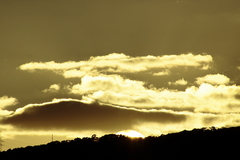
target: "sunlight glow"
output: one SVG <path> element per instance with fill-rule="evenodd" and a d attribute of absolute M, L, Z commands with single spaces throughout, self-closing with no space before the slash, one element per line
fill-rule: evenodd
<path fill-rule="evenodd" d="M 115 133 L 118 135 L 122 135 L 127 136 L 133 138 L 145 138 L 145 136 L 138 132 L 133 130 L 125 130 Z"/>

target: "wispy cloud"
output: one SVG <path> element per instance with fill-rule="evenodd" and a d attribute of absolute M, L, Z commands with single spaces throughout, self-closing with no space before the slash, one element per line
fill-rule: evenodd
<path fill-rule="evenodd" d="M 158 76 L 169 75 L 170 73 L 170 71 L 168 70 L 164 70 L 162 71 L 153 73 L 153 76 Z"/>
<path fill-rule="evenodd" d="M 108 55 L 102 56 L 92 57 L 87 61 L 82 61 L 76 62 L 72 61 L 60 63 L 57 63 L 53 61 L 47 62 L 32 62 L 24 64 L 19 67 L 22 70 L 34 71 L 37 70 L 51 70 L 58 74 L 62 74 L 65 78 L 69 78 L 82 77 L 87 74 L 110 73 L 126 73 L 143 72 L 148 71 L 155 70 L 154 75 L 161 75 L 170 73 L 165 69 L 169 69 L 177 67 L 196 67 L 200 69 L 209 69 L 212 62 L 212 56 L 204 54 L 200 55 L 195 55 L 191 53 L 178 55 L 174 55 L 152 56 L 150 55 L 146 56 L 134 57 L 128 56 L 122 53 L 121 54 L 117 53 L 113 53 Z"/>
<path fill-rule="evenodd" d="M 189 83 L 185 80 L 184 79 L 183 77 L 182 79 L 180 79 L 174 82 L 168 82 L 169 85 L 187 85 Z"/>

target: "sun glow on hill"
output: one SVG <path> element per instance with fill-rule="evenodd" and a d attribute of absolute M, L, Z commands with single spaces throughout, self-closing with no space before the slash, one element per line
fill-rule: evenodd
<path fill-rule="evenodd" d="M 145 138 L 145 136 L 138 132 L 133 130 L 125 130 L 115 133 L 118 135 L 123 135 L 133 138 Z"/>

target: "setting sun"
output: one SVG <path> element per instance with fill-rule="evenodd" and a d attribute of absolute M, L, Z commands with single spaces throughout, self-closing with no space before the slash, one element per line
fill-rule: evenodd
<path fill-rule="evenodd" d="M 115 133 L 118 135 L 123 135 L 134 138 L 144 138 L 145 136 L 138 132 L 133 130 L 125 130 Z"/>

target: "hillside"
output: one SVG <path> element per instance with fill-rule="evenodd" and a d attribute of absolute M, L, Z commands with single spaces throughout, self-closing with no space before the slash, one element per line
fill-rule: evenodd
<path fill-rule="evenodd" d="M 213 128 L 209 129 L 201 128 L 203 129 L 194 129 L 191 131 L 186 131 L 158 136 L 160 137 L 151 136 L 144 138 L 129 138 L 125 136 L 112 134 L 106 135 L 99 138 L 95 137 L 83 138 L 75 138 L 74 140 L 58 141 L 54 141 L 47 144 L 35 146 L 30 146 L 23 148 L 10 149 L 0 153 L 0 159 L 14 159 L 18 158 L 31 159 L 97 159 L 131 160 L 136 159 L 136 160 L 147 159 L 173 159 L 177 158 L 194 159 L 198 159 L 202 158 L 207 159 L 213 159 L 222 158 L 226 155 L 228 160 L 238 156 L 240 140 L 240 127 L 233 127 L 231 128 L 227 128 L 217 129 Z"/>

